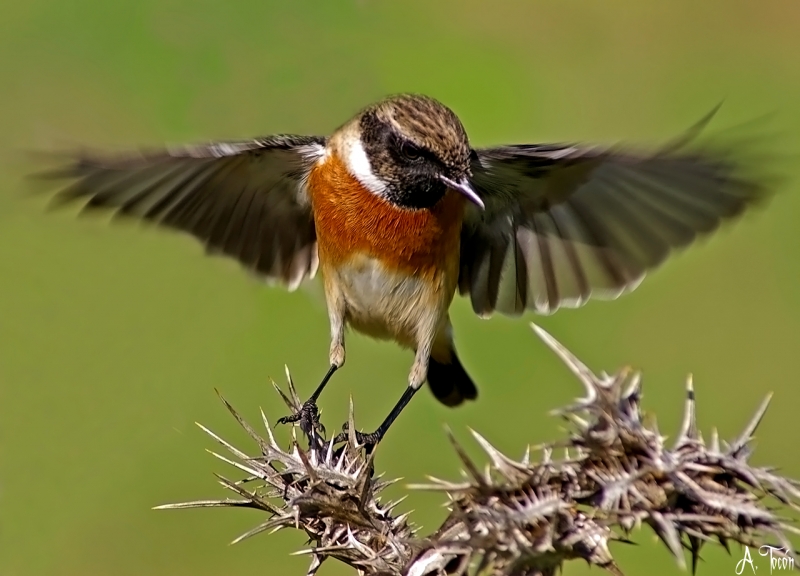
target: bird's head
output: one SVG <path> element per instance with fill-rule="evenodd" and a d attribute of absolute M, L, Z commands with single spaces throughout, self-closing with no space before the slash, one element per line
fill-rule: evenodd
<path fill-rule="evenodd" d="M 363 110 L 342 131 L 341 149 L 351 173 L 370 191 L 401 207 L 411 209 L 423 209 L 432 207 L 444 196 L 448 188 L 457 191 L 479 206 L 483 206 L 482 202 L 469 184 L 471 150 L 466 132 L 461 122 L 454 112 L 433 98 L 417 95 L 400 95 L 388 98 Z"/>

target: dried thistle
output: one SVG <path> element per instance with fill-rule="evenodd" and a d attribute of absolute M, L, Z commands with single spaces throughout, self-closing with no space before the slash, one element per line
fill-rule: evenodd
<path fill-rule="evenodd" d="M 670 446 L 655 425 L 643 420 L 640 375 L 629 370 L 596 375 L 546 332 L 534 325 L 534 330 L 580 380 L 587 394 L 573 405 L 554 412 L 568 420 L 572 430 L 568 439 L 541 447 L 540 459 L 532 463 L 529 449 L 519 461 L 504 455 L 476 432 L 471 432 L 490 460 L 482 472 L 451 437 L 464 467 L 465 481 L 458 483 L 431 478 L 431 484 L 412 487 L 446 492 L 451 512 L 440 528 L 427 537 L 419 537 L 405 515 L 395 515 L 396 502 L 382 503 L 379 494 L 390 482 L 373 475 L 374 452 L 368 453 L 351 431 L 344 442 L 325 441 L 317 431 L 304 431 L 310 448 L 301 448 L 294 433 L 288 451 L 278 446 L 267 418 L 262 414 L 267 437 L 259 436 L 226 401 L 226 406 L 259 447 L 260 455 L 248 456 L 201 425 L 202 429 L 234 455 L 235 460 L 214 454 L 247 475 L 238 482 L 219 477 L 221 485 L 240 498 L 164 505 L 157 508 L 232 507 L 255 508 L 269 513 L 266 521 L 236 539 L 235 543 L 262 532 L 293 528 L 305 530 L 312 547 L 299 552 L 311 555 L 310 576 L 326 558 L 334 558 L 353 566 L 359 575 L 554 575 L 566 560 L 580 559 L 621 575 L 608 544 L 627 540 L 634 530 L 644 525 L 652 529 L 684 568 L 684 548 L 689 550 L 694 572 L 702 547 L 710 541 L 728 548 L 730 541 L 750 546 L 771 545 L 794 566 L 797 555 L 785 534 L 800 532 L 766 504 L 800 510 L 800 483 L 747 463 L 752 452 L 751 439 L 770 402 L 768 396 L 740 435 L 730 443 L 720 442 L 715 430 L 707 444 L 698 431 L 692 382 L 688 380 L 683 420 L 677 436 Z M 301 404 L 287 370 L 289 397 L 276 388 L 290 409 L 297 410 Z M 355 430 L 351 407 L 347 430 Z M 555 449 L 564 449 L 563 458 L 553 458 Z"/>

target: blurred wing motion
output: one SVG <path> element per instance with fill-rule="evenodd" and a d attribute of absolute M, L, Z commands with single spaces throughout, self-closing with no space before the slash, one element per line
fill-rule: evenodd
<path fill-rule="evenodd" d="M 672 249 L 688 245 L 699 235 L 707 234 L 766 195 L 766 186 L 740 175 L 740 166 L 720 151 L 687 150 L 685 141 L 650 155 L 570 145 L 522 145 L 476 150 L 472 164 L 473 185 L 487 206 L 485 212 L 469 211 L 462 234 L 460 292 L 469 294 L 475 313 L 486 316 L 495 310 L 508 314 L 520 314 L 528 308 L 544 314 L 554 312 L 559 306 L 579 307 L 590 297 L 611 299 L 637 286 L 647 272 L 663 262 Z"/>
<path fill-rule="evenodd" d="M 210 253 L 221 253 L 239 260 L 245 267 L 262 276 L 283 282 L 293 289 L 305 278 L 314 275 L 317 265 L 316 237 L 305 181 L 310 166 L 323 149 L 325 138 L 297 136 L 272 136 L 248 141 L 220 143 L 165 150 L 150 154 L 117 157 L 79 156 L 64 168 L 42 174 L 46 178 L 68 179 L 73 181 L 53 198 L 55 205 L 84 199 L 84 210 L 108 208 L 115 210 L 115 215 L 130 216 L 189 233 L 203 242 Z"/>

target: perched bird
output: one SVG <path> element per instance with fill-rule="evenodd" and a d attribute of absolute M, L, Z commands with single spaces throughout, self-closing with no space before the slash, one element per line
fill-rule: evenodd
<path fill-rule="evenodd" d="M 611 299 L 637 286 L 647 272 L 661 263 L 674 248 L 682 247 L 742 212 L 766 194 L 764 183 L 742 176 L 738 162 L 717 150 L 688 147 L 691 137 L 654 153 L 592 146 L 527 144 L 474 149 L 460 120 L 449 108 L 428 96 L 396 95 L 367 107 L 329 136 L 275 135 L 244 141 L 205 144 L 136 155 L 75 155 L 70 164 L 49 174 L 72 181 L 53 198 L 58 203 L 85 198 L 85 209 L 105 208 L 193 234 L 210 250 L 236 259 L 255 273 L 294 288 L 321 270 L 331 330 L 330 369 L 300 413 L 282 420 L 295 421 L 316 410 L 317 399 L 333 373 L 345 363 L 345 326 L 375 338 L 392 340 L 415 353 L 405 392 L 375 433 L 360 435 L 368 443 L 378 442 L 426 379 L 436 399 L 451 407 L 476 398 L 477 390 L 455 351 L 448 309 L 457 291 L 470 297 L 474 311 L 485 318 L 495 311 L 516 316 L 527 310 L 550 314 L 561 306 L 578 307 L 592 297 Z"/>

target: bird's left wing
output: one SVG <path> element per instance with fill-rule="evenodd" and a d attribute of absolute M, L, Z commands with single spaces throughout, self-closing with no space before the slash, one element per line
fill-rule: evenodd
<path fill-rule="evenodd" d="M 742 176 L 739 165 L 729 154 L 714 150 L 688 150 L 681 144 L 653 153 L 630 152 L 576 145 L 521 145 L 475 150 L 472 165 L 472 184 L 487 207 L 483 213 L 470 206 L 462 231 L 460 292 L 469 295 L 475 312 L 486 317 L 496 310 L 513 316 L 529 309 L 549 314 L 561 306 L 578 307 L 591 297 L 613 298 L 637 286 L 647 272 L 660 264 L 673 249 L 688 245 L 699 235 L 708 233 L 764 196 L 767 188 L 759 181 Z"/>
<path fill-rule="evenodd" d="M 72 181 L 53 197 L 55 205 L 84 199 L 84 210 L 111 208 L 117 215 L 138 218 L 191 234 L 202 242 L 210 253 L 220 253 L 233 258 L 257 274 L 284 283 L 292 290 L 305 278 L 314 274 L 318 263 L 314 222 L 305 183 L 311 165 L 324 151 L 325 139 L 320 137 L 277 135 L 245 141 L 216 143 L 167 149 L 150 153 L 115 156 L 87 154 L 74 155 L 64 167 L 41 174 L 45 177 Z"/>

